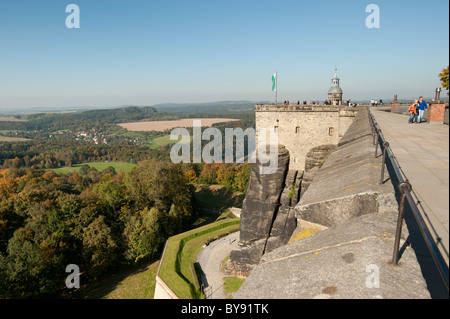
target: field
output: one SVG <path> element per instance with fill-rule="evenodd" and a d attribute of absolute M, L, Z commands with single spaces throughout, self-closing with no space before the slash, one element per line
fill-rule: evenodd
<path fill-rule="evenodd" d="M 0 136 L 0 142 L 19 142 L 30 141 L 30 139 L 17 137 L 10 137 Z"/>
<path fill-rule="evenodd" d="M 122 171 L 126 172 L 131 170 L 135 165 L 135 164 L 128 163 L 122 162 L 95 162 L 91 163 L 87 163 L 75 164 L 71 167 L 67 167 L 55 168 L 47 169 L 56 173 L 61 174 L 65 174 L 73 172 L 78 172 L 81 166 L 86 165 L 95 168 L 99 171 L 101 171 L 111 166 L 118 172 Z"/>
<path fill-rule="evenodd" d="M 15 118 L 16 117 L 0 117 L 0 121 L 11 122 L 26 122 L 27 120 Z"/>
<path fill-rule="evenodd" d="M 170 144 L 174 144 L 180 141 L 182 137 L 180 135 L 179 138 L 176 140 L 172 140 L 170 139 L 170 135 L 165 135 L 165 136 L 154 138 L 150 147 L 154 149 Z M 192 136 L 191 139 L 192 141 Z"/>
<path fill-rule="evenodd" d="M 158 131 L 163 132 L 178 127 L 193 127 L 193 120 L 201 120 L 202 127 L 209 127 L 217 123 L 227 122 L 234 121 L 239 121 L 239 119 L 213 118 L 209 118 L 197 119 L 190 118 L 192 119 L 186 119 L 167 121 L 149 121 L 126 123 L 117 124 L 129 131 Z"/>

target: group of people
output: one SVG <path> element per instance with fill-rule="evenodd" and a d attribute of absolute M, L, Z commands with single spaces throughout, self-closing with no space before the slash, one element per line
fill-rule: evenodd
<path fill-rule="evenodd" d="M 346 106 L 351 107 L 355 107 L 358 105 L 355 103 L 351 103 L 350 100 L 346 100 L 345 103 Z M 310 105 L 320 105 L 320 103 L 321 102 L 312 100 L 312 101 L 309 102 Z M 299 105 L 304 104 L 302 105 L 306 105 L 309 103 L 305 100 L 301 102 L 299 101 L 298 100 L 296 104 Z M 326 100 L 322 103 L 325 105 L 333 105 L 331 101 Z M 283 104 L 286 105 L 290 105 L 290 104 L 289 100 L 285 100 Z"/>
<path fill-rule="evenodd" d="M 377 107 L 379 103 L 381 107 L 383 104 L 383 102 L 381 98 L 378 102 L 378 100 L 371 99 L 371 106 L 374 107 L 374 106 Z"/>
<path fill-rule="evenodd" d="M 357 105 L 357 103 L 352 103 L 350 99 L 349 99 L 345 101 L 345 105 L 348 107 L 356 107 Z"/>
<path fill-rule="evenodd" d="M 410 114 L 409 123 L 410 124 L 415 123 L 420 124 L 423 120 L 425 110 L 429 109 L 427 104 L 424 100 L 422 96 L 420 96 L 419 99 L 415 99 L 415 100 L 410 106 L 408 110 Z"/>
<path fill-rule="evenodd" d="M 314 105 L 318 104 L 316 105 L 319 105 L 319 101 L 311 101 L 310 104 Z M 289 100 L 285 100 L 284 103 L 284 105 L 289 105 Z M 307 101 L 306 100 L 302 102 L 303 105 L 307 105 Z M 300 105 L 300 101 L 297 101 L 297 105 Z"/>

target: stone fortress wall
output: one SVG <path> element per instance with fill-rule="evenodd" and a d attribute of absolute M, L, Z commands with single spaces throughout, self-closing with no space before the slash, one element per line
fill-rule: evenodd
<path fill-rule="evenodd" d="M 285 146 L 290 154 L 290 169 L 301 171 L 305 170 L 306 157 L 307 153 L 313 148 L 323 145 L 337 145 L 340 139 L 345 133 L 350 125 L 358 109 L 341 106 L 309 105 L 255 105 L 256 128 L 266 128 L 266 131 L 275 128 L 278 134 L 278 143 Z M 268 136 L 265 140 L 269 141 Z"/>

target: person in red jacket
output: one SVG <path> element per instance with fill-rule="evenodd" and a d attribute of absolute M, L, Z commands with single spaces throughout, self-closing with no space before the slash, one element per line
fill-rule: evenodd
<path fill-rule="evenodd" d="M 408 110 L 410 114 L 409 123 L 410 124 L 414 123 L 414 121 L 416 118 L 417 111 L 416 110 L 416 105 L 418 105 L 418 100 L 416 99 L 410 106 Z"/>

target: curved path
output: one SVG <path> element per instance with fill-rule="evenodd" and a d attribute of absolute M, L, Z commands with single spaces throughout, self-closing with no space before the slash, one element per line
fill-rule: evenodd
<path fill-rule="evenodd" d="M 221 263 L 232 250 L 236 248 L 239 240 L 239 232 L 236 232 L 213 242 L 200 251 L 201 252 L 197 255 L 197 259 L 203 271 L 202 281 L 205 287 L 204 290 L 208 299 L 225 299 L 226 297 L 223 287 L 224 283 L 223 278 L 225 275 L 222 270 Z"/>

